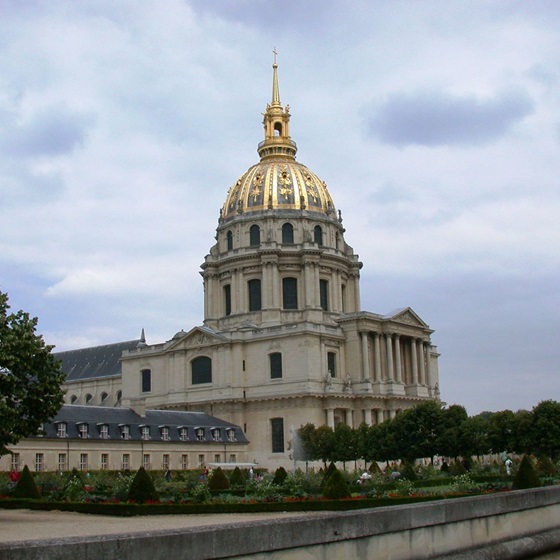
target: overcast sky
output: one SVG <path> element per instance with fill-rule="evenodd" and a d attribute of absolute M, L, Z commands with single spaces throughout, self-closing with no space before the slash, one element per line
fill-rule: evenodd
<path fill-rule="evenodd" d="M 347 239 L 364 263 L 361 279 L 363 309 L 378 314 L 409 306 L 435 330 L 432 339 L 440 352 L 440 387 L 443 401 L 465 405 L 470 415 L 484 410 L 529 409 L 545 398 L 560 400 L 560 39 L 560 3 L 556 0 L 416 0 L 275 1 L 265 0 L 98 0 L 0 0 L 0 289 L 9 293 L 11 306 L 39 317 L 39 331 L 58 351 L 137 338 L 144 327 L 149 343 L 158 343 L 203 322 L 203 294 L 199 266 L 213 243 L 218 216 L 228 188 L 257 160 L 256 146 L 263 138 L 261 113 L 271 98 L 272 49 L 278 50 L 281 101 L 291 106 L 291 135 L 298 145 L 298 159 L 325 180 L 337 207 L 342 210 Z"/>

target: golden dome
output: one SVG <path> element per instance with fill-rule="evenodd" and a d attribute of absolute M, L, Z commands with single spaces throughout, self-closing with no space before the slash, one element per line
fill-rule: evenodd
<path fill-rule="evenodd" d="M 289 106 L 283 107 L 280 101 L 276 59 L 273 65 L 273 77 L 272 100 L 263 114 L 265 138 L 258 146 L 257 150 L 260 156 L 260 163 L 253 166 L 229 189 L 221 214 L 221 220 L 228 220 L 240 215 L 254 212 L 291 210 L 306 210 L 310 212 L 317 212 L 336 219 L 334 204 L 324 181 L 306 167 L 295 160 L 297 149 L 296 144 L 289 135 L 289 124 L 290 119 Z"/>

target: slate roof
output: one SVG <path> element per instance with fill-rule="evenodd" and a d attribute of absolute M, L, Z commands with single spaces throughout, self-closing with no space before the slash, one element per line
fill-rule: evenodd
<path fill-rule="evenodd" d="M 145 341 L 141 339 L 127 341 L 87 348 L 54 353 L 54 357 L 62 362 L 62 369 L 66 376 L 66 381 L 78 381 L 93 378 L 100 378 L 118 376 L 122 374 L 120 359 L 124 350 L 131 350 L 135 349 Z"/>
<path fill-rule="evenodd" d="M 116 440 L 122 439 L 122 426 L 129 426 L 129 441 L 141 441 L 142 427 L 147 426 L 150 432 L 150 441 L 186 442 L 180 438 L 180 428 L 187 428 L 188 443 L 215 443 L 219 445 L 234 443 L 228 439 L 227 430 L 234 430 L 235 443 L 249 443 L 245 435 L 239 426 L 201 412 L 174 411 L 160 410 L 146 410 L 143 417 L 130 408 L 72 405 L 64 405 L 55 417 L 49 422 L 43 425 L 44 435 L 35 437 L 58 438 L 56 426 L 60 423 L 66 423 L 66 439 L 80 439 L 79 425 L 88 424 L 88 439 L 101 440 L 101 426 L 107 424 L 109 439 Z M 161 440 L 161 427 L 169 427 L 169 440 Z M 204 429 L 204 440 L 200 442 L 197 438 L 196 429 Z M 221 440 L 215 441 L 211 430 L 219 430 Z"/>

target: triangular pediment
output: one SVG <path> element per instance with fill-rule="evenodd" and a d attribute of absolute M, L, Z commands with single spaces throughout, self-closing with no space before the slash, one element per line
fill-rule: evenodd
<path fill-rule="evenodd" d="M 402 323 L 413 326 L 425 328 L 429 328 L 427 324 L 409 307 L 405 308 L 396 310 L 384 316 L 384 318 L 396 322 Z"/>
<path fill-rule="evenodd" d="M 178 332 L 169 342 L 168 349 L 178 350 L 205 347 L 228 342 L 228 339 L 222 335 L 217 333 L 206 327 L 193 327 L 189 332 L 182 331 Z"/>

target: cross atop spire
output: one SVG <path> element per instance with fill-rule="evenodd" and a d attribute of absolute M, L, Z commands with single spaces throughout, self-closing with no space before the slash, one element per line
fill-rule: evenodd
<path fill-rule="evenodd" d="M 277 69 L 278 68 L 277 61 L 277 52 L 275 46 L 272 52 L 273 52 L 274 56 L 273 69 L 273 79 L 272 102 L 272 106 L 281 106 L 280 99 Z"/>

